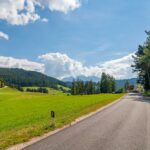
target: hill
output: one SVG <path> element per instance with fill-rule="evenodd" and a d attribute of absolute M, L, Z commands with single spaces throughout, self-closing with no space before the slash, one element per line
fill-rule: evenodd
<path fill-rule="evenodd" d="M 41 73 L 33 71 L 27 71 L 22 69 L 6 68 L 0 68 L 0 79 L 4 80 L 6 85 L 13 86 L 11 85 L 16 85 L 24 87 L 27 86 L 37 86 L 48 87 L 57 88 L 57 85 L 67 86 L 66 85 L 64 82 L 52 77 L 50 77 Z"/>

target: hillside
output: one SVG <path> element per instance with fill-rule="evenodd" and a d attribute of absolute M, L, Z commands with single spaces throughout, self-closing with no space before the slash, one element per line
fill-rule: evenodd
<path fill-rule="evenodd" d="M 3 79 L 4 80 L 6 85 L 18 85 L 23 87 L 28 86 L 38 86 L 49 87 L 56 88 L 58 84 L 59 85 L 65 86 L 66 84 L 62 81 L 59 80 L 52 77 L 50 77 L 41 73 L 33 71 L 27 71 L 22 69 L 6 68 L 0 68 L 0 79 Z"/>

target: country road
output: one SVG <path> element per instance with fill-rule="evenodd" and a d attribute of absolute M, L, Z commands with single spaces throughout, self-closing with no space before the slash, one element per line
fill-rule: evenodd
<path fill-rule="evenodd" d="M 129 94 L 120 101 L 106 109 L 82 121 L 77 124 L 70 127 L 47 138 L 23 149 L 26 150 L 150 150 L 150 99 L 144 98 L 138 94 Z"/>

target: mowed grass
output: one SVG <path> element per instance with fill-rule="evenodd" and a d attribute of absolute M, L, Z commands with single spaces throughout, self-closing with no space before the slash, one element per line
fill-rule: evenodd
<path fill-rule="evenodd" d="M 54 110 L 56 114 L 56 128 L 57 128 L 69 123 L 78 117 L 88 113 L 97 109 L 123 96 L 123 94 L 101 94 L 97 95 L 79 96 L 55 95 L 32 93 L 20 92 L 16 90 L 9 88 L 0 89 L 0 149 L 4 149 L 9 146 L 19 143 L 27 141 L 33 137 L 41 135 L 51 130 L 50 121 L 50 110 Z"/>

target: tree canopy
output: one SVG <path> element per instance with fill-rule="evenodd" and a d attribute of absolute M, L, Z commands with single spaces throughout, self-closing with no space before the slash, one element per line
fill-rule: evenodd
<path fill-rule="evenodd" d="M 135 64 L 131 67 L 134 67 L 134 71 L 138 72 L 139 78 L 139 83 L 143 84 L 145 89 L 146 90 L 150 90 L 150 30 L 148 33 L 146 30 L 147 37 L 146 41 L 143 45 L 139 45 L 138 50 L 136 53 L 135 57 L 134 55 L 134 60 Z"/>

